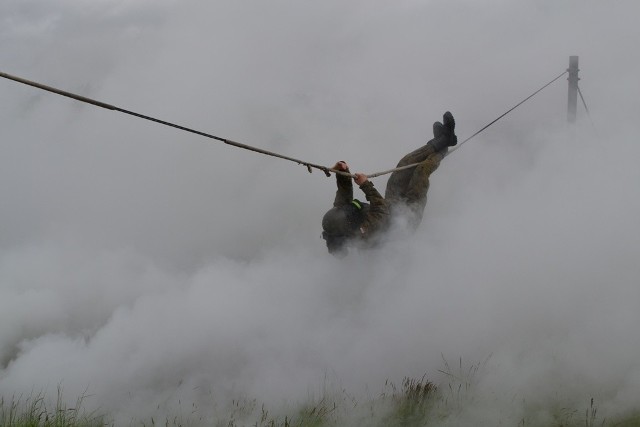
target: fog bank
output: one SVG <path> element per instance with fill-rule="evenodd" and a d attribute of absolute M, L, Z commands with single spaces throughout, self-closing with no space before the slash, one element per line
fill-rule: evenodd
<path fill-rule="evenodd" d="M 42 390 L 54 397 L 59 384 L 72 402 L 83 393 L 91 395 L 85 403 L 124 421 L 196 405 L 204 415 L 243 395 L 275 407 L 320 395 L 324 387 L 345 389 L 359 398 L 377 394 L 387 381 L 426 377 L 447 385 L 443 358 L 452 366 L 478 366 L 473 397 L 458 415 L 460 424 L 545 417 L 554 401 L 583 410 L 593 396 L 603 417 L 637 411 L 640 388 L 639 276 L 640 212 L 637 130 L 637 60 L 628 56 L 640 34 L 633 20 L 640 8 L 633 2 L 538 1 L 523 5 L 501 0 L 486 2 L 268 2 L 55 2 L 11 0 L 0 5 L 0 70 L 125 108 L 315 163 L 330 165 L 343 158 L 357 171 L 372 172 L 392 168 L 398 159 L 430 138 L 431 126 L 447 110 L 454 112 L 461 141 L 567 68 L 569 55 L 580 55 L 580 83 L 594 126 L 581 106 L 575 128 L 566 124 L 566 81 L 559 81 L 447 157 L 432 179 L 425 219 L 415 235 L 339 260 L 328 255 L 320 237 L 322 216 L 333 200 L 335 181 L 299 166 L 2 80 L 0 182 L 0 396 L 10 397 Z M 386 176 L 373 181 L 383 191 Z"/>

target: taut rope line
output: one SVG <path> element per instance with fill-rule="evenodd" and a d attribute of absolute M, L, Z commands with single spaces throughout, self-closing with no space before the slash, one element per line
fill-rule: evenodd
<path fill-rule="evenodd" d="M 472 135 L 467 138 L 455 146 L 450 149 L 445 156 L 449 155 L 465 143 L 482 132 L 502 118 L 514 110 L 528 100 L 563 76 L 564 74 L 568 73 L 568 70 L 562 73 L 530 95 L 501 115 L 488 124 L 483 127 Z M 407 165 L 369 175 L 367 176 L 372 178 L 386 174 L 396 171 L 407 169 L 417 166 L 420 163 L 416 163 Z"/>
<path fill-rule="evenodd" d="M 229 145 L 266 155 L 275 157 L 294 162 L 307 167 L 308 171 L 312 173 L 312 168 L 318 169 L 322 171 L 328 176 L 332 173 L 352 177 L 356 175 L 323 166 L 276 153 L 241 143 L 183 126 L 131 111 L 109 104 L 42 84 L 5 73 L 0 71 L 0 77 L 11 80 L 34 87 L 79 101 L 103 108 L 116 111 L 154 122 L 219 141 Z M 450 154 L 462 145 L 489 127 L 567 73 L 569 71 L 564 72 L 504 113 L 450 150 L 447 155 Z M 371 178 L 383 175 L 417 166 L 418 163 L 395 168 L 380 172 L 369 174 L 366 175 Z"/>
<path fill-rule="evenodd" d="M 206 137 L 217 140 L 226 144 L 267 155 L 276 157 L 291 161 L 306 166 L 310 173 L 312 168 L 320 169 L 329 177 L 331 172 L 344 174 L 344 172 L 338 171 L 334 171 L 326 167 L 275 153 L 262 149 L 254 147 L 193 129 L 155 118 L 124 109 L 105 103 L 35 82 L 18 77 L 2 72 L 0 72 L 0 76 L 12 80 L 60 95 L 107 109 L 117 111 L 137 117 Z"/>

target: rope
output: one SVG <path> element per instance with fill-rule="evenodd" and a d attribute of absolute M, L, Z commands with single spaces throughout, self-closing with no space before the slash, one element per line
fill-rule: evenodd
<path fill-rule="evenodd" d="M 301 160 L 262 149 L 203 132 L 145 115 L 131 111 L 112 105 L 45 85 L 15 76 L 0 71 L 0 76 L 8 79 L 73 99 L 107 109 L 116 111 L 154 122 L 219 141 L 236 147 L 266 155 L 288 160 L 307 167 L 308 171 L 312 173 L 312 168 L 321 170 L 329 177 L 331 172 L 342 175 L 353 176 L 351 174 Z"/>
<path fill-rule="evenodd" d="M 599 139 L 599 135 L 597 129 L 593 120 L 590 114 L 590 112 L 588 108 L 582 93 L 579 86 L 577 86 L 578 92 L 582 101 L 583 105 L 593 127 L 595 134 Z"/>
<path fill-rule="evenodd" d="M 294 162 L 300 165 L 306 166 L 308 171 L 311 173 L 313 168 L 323 171 L 327 177 L 332 173 L 345 176 L 355 177 L 354 174 L 348 173 L 273 152 L 217 136 L 180 125 L 124 109 L 119 107 L 42 84 L 5 73 L 0 71 L 0 77 L 1 77 L 34 87 L 79 101 L 103 108 L 123 113 L 195 134 L 219 141 L 232 146 L 274 157 Z M 450 154 L 462 145 L 482 132 L 492 125 L 567 73 L 569 71 L 565 71 L 507 111 L 448 151 L 446 155 Z M 417 166 L 420 163 L 415 163 L 408 165 L 366 175 L 370 178 L 373 178 Z"/>
<path fill-rule="evenodd" d="M 467 138 L 449 150 L 445 155 L 445 156 L 449 155 L 465 143 L 473 138 L 482 132 L 502 118 L 533 97 L 534 96 L 566 74 L 569 71 L 565 71 L 527 97 L 495 119 Z M 399 167 L 368 175 L 371 178 L 406 169 L 413 168 L 421 163 L 415 163 Z"/>

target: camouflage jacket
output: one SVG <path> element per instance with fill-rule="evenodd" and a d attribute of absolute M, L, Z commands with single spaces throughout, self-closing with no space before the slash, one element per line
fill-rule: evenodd
<path fill-rule="evenodd" d="M 364 220 L 360 226 L 357 238 L 362 240 L 369 241 L 388 228 L 390 220 L 390 213 L 388 203 L 377 190 L 371 181 L 367 181 L 360 186 L 369 204 L 363 203 L 361 209 L 363 210 Z M 339 207 L 353 203 L 353 181 L 349 176 L 336 175 L 337 187 L 336 196 L 334 202 L 334 207 Z"/>

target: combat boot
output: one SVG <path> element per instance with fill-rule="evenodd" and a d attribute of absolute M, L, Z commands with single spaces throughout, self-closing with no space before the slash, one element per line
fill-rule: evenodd
<path fill-rule="evenodd" d="M 439 152 L 457 144 L 457 138 L 455 134 L 455 121 L 452 114 L 448 110 L 443 116 L 443 122 L 434 122 L 433 127 L 434 139 L 427 143 L 432 146 L 435 152 Z"/>
<path fill-rule="evenodd" d="M 442 124 L 446 131 L 447 132 L 451 135 L 455 135 L 455 121 L 452 114 L 448 110 L 443 116 L 443 120 Z"/>

